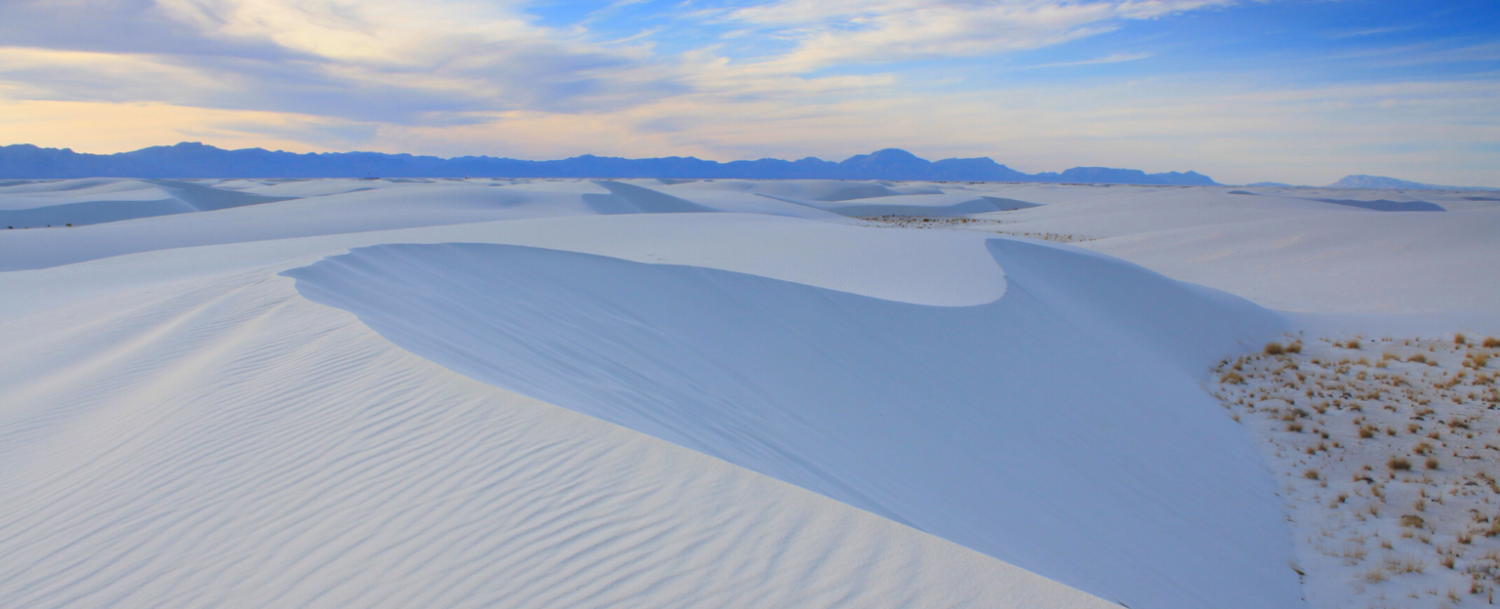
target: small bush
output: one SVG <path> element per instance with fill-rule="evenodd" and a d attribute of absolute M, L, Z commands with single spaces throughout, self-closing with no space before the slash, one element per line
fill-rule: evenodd
<path fill-rule="evenodd" d="M 1356 339 L 1349 339 L 1344 345 L 1346 349 L 1356 350 L 1361 349 L 1361 343 Z"/>
<path fill-rule="evenodd" d="M 1221 376 L 1221 383 L 1226 384 L 1244 384 L 1245 380 L 1243 376 L 1233 371 L 1229 371 Z"/>
<path fill-rule="evenodd" d="M 1286 346 L 1286 352 L 1296 354 L 1301 353 L 1302 347 L 1302 343 L 1299 341 L 1295 341 Z"/>
<path fill-rule="evenodd" d="M 1414 557 L 1404 557 L 1398 558 L 1389 556 L 1384 559 L 1384 567 L 1392 572 L 1397 574 L 1414 573 L 1419 574 L 1423 573 L 1426 567 L 1424 562 Z"/>
<path fill-rule="evenodd" d="M 1466 336 L 1462 333 L 1456 333 L 1454 336 L 1454 345 L 1462 345 L 1466 344 Z"/>
<path fill-rule="evenodd" d="M 1388 468 L 1394 471 L 1407 471 L 1411 469 L 1411 464 L 1406 458 L 1394 457 L 1387 462 Z"/>
<path fill-rule="evenodd" d="M 1500 348 L 1500 338 L 1492 337 L 1488 337 L 1483 341 L 1482 346 L 1485 348 Z"/>
<path fill-rule="evenodd" d="M 1264 353 L 1268 355 L 1279 355 L 1285 353 L 1285 348 L 1278 342 L 1270 342 L 1265 345 L 1264 349 Z"/>
<path fill-rule="evenodd" d="M 1432 457 L 1428 457 L 1425 461 L 1425 465 L 1426 469 L 1430 470 L 1434 470 L 1439 469 L 1439 462 L 1436 458 Z"/>
<path fill-rule="evenodd" d="M 1309 469 L 1304 472 L 1303 477 L 1309 480 L 1318 480 L 1320 476 L 1319 472 L 1313 469 Z"/>

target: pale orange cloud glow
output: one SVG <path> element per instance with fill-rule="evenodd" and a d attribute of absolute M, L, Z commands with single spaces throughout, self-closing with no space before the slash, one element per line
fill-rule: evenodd
<path fill-rule="evenodd" d="M 282 113 L 198 108 L 156 103 L 121 103 L 54 101 L 0 101 L 0 141 L 32 144 L 47 147 L 70 148 L 77 152 L 110 153 L 184 141 L 206 141 L 222 147 L 258 147 L 299 152 L 319 152 L 327 150 L 292 138 L 268 136 L 267 132 L 285 132 L 302 129 L 319 121 L 315 118 L 291 116 Z"/>
<path fill-rule="evenodd" d="M 814 155 L 832 160 L 894 146 L 931 158 L 987 156 L 1027 172 L 1127 164 L 1147 171 L 1196 170 L 1221 180 L 1326 183 L 1349 173 L 1388 173 L 1443 184 L 1494 183 L 1500 160 L 1500 87 L 1486 65 L 1499 65 L 1493 42 L 1440 45 L 1364 45 L 1364 36 L 1332 38 L 1317 25 L 1288 39 L 1338 46 L 1345 56 L 1307 51 L 1301 62 L 1225 60 L 1230 68 L 1175 69 L 1199 59 L 1185 44 L 1220 53 L 1217 43 L 1189 25 L 1175 31 L 1166 22 L 1282 10 L 1273 4 L 1228 0 L 897 0 L 702 2 L 639 0 L 598 4 L 509 0 L 0 0 L 0 144 L 24 143 L 106 153 L 193 140 L 228 148 L 254 146 L 303 152 L 354 150 L 545 159 L 587 154 L 633 157 L 687 155 L 716 160 Z M 1253 41 L 1261 32 L 1230 17 L 1215 23 Z M 1428 75 L 1438 65 L 1451 72 L 1442 78 Z"/>

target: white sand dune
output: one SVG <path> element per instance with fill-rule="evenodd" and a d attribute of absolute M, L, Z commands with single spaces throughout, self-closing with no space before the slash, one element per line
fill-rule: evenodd
<path fill-rule="evenodd" d="M 796 199 L 766 194 L 762 196 L 848 216 L 883 216 L 887 215 L 904 216 L 953 217 L 1040 207 L 1039 205 L 1013 199 L 961 193 L 957 194 L 907 194 L 832 203 Z"/>
<path fill-rule="evenodd" d="M 657 193 L 657 201 L 640 187 L 623 183 L 572 180 L 500 187 L 470 182 L 406 183 L 380 189 L 362 190 L 221 210 L 210 216 L 187 214 L 156 218 L 146 222 L 118 222 L 86 227 L 87 232 L 63 230 L 16 230 L 0 243 L 0 271 L 37 269 L 145 251 L 231 243 L 377 231 L 426 226 L 451 226 L 493 221 L 583 215 L 648 213 L 673 196 Z M 835 214 L 753 195 L 746 195 L 698 207 L 720 211 L 779 216 L 838 219 Z M 610 184 L 623 191 L 631 189 L 633 199 L 615 194 L 602 184 Z"/>
<path fill-rule="evenodd" d="M 217 210 L 282 201 L 288 198 L 244 193 L 189 182 L 162 180 L 116 180 L 96 178 L 92 179 L 31 183 L 0 188 L 0 226 L 23 228 L 72 225 L 77 226 L 156 216 Z"/>
<path fill-rule="evenodd" d="M 755 193 L 795 199 L 829 202 L 882 197 L 916 193 L 910 191 L 904 192 L 877 182 L 844 181 L 838 180 L 778 180 L 772 181 L 750 180 L 699 180 L 668 186 L 667 191 L 701 192 L 705 193 L 726 192 Z M 920 189 L 923 193 L 929 189 Z"/>
<path fill-rule="evenodd" d="M 609 191 L 608 195 L 585 194 L 581 196 L 591 209 L 602 215 L 648 213 L 695 213 L 715 211 L 708 207 L 651 189 L 616 181 L 594 181 L 595 184 Z"/>
<path fill-rule="evenodd" d="M 1293 606 L 1298 600 L 1295 576 L 1285 566 L 1289 538 L 1274 534 L 1281 522 L 1273 487 L 1240 431 L 1203 395 L 1194 376 L 1217 357 L 1242 349 L 1236 338 L 1260 342 L 1284 329 L 1275 316 L 1224 295 L 1206 293 L 1105 258 L 998 239 L 990 245 L 1012 284 L 999 302 L 975 307 L 920 307 L 700 268 L 645 265 L 576 254 L 490 245 L 376 246 L 287 272 L 309 298 L 356 312 L 365 323 L 413 353 L 474 378 L 640 431 L 794 484 L 951 540 L 1106 598 L 1140 606 Z M 1123 562 L 1144 566 L 1126 573 L 1112 567 Z"/>
<path fill-rule="evenodd" d="M 298 298 L 289 280 L 254 271 L 88 303 L 0 324 L 7 341 L 0 351 L 0 461 L 0 604 L 9 607 L 155 606 L 200 607 L 434 607 L 887 606 L 1106 607 L 1113 605 L 907 527 L 637 433 L 472 381 L 397 349 L 345 314 Z"/>
<path fill-rule="evenodd" d="M 191 210 L 76 227 L 0 231 L 0 606 L 690 606 L 1301 607 L 1289 528 L 1266 461 L 1202 386 L 1217 361 L 1288 329 L 1426 327 L 1499 334 L 1500 324 L 1496 202 L 1423 192 L 1446 212 L 1383 212 L 1311 199 L 1417 201 L 1398 192 L 1204 188 L 736 180 L 254 180 L 185 182 L 82 180 L 0 184 L 0 212 L 75 213 L 77 204 L 178 201 Z M 841 216 L 895 210 L 942 216 L 1005 200 L 1032 203 L 935 230 L 881 226 Z M 997 237 L 996 232 L 1074 235 L 1102 254 Z M 1224 290 L 1281 312 L 1155 274 Z"/>
<path fill-rule="evenodd" d="M 1381 212 L 1306 200 L 1326 195 L 1316 190 L 1293 197 L 1232 195 L 1220 188 L 1055 188 L 1024 186 L 998 189 L 999 194 L 1047 204 L 1042 207 L 980 217 L 1005 219 L 1005 230 L 1075 234 L 1094 239 L 1079 246 L 1135 262 L 1171 277 L 1232 292 L 1271 308 L 1303 314 L 1299 318 L 1319 329 L 1427 335 L 1465 331 L 1487 334 L 1500 333 L 1500 273 L 1494 272 L 1500 248 L 1500 202 L 1464 200 L 1460 192 L 1438 197 L 1423 193 L 1448 212 Z M 1344 199 L 1391 198 L 1390 192 L 1341 191 Z"/>

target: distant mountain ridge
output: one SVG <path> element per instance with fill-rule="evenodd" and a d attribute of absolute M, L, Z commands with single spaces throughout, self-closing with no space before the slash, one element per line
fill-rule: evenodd
<path fill-rule="evenodd" d="M 767 159 L 721 163 L 689 157 L 633 159 L 587 155 L 560 160 L 534 161 L 478 156 L 448 158 L 367 152 L 301 154 L 260 149 L 226 150 L 203 144 L 187 142 L 120 153 L 101 155 L 23 144 L 0 147 L 0 179 L 45 179 L 98 177 L 171 178 L 509 177 L 532 178 L 850 179 L 1016 182 L 1052 182 L 1176 185 L 1216 185 L 1210 177 L 1191 171 L 1149 174 L 1138 170 L 1080 166 L 1060 173 L 1025 174 L 985 157 L 928 161 L 903 150 L 891 148 L 834 162 L 810 157 L 794 161 Z"/>
<path fill-rule="evenodd" d="M 1435 185 L 1416 182 L 1387 177 L 1364 175 L 1348 175 L 1325 188 L 1370 189 L 1410 189 L 1433 190 L 1500 190 L 1495 188 L 1485 187 L 1466 187 Z"/>

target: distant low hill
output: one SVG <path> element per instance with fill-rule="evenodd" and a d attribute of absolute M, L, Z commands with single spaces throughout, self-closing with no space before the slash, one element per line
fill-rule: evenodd
<path fill-rule="evenodd" d="M 182 143 L 172 146 L 151 147 L 131 152 L 101 155 L 22 144 L 0 147 L 0 179 L 37 179 L 97 177 L 172 178 L 447 177 L 632 178 L 851 179 L 1094 183 L 1180 185 L 1215 185 L 1210 177 L 1190 171 L 1149 174 L 1138 170 L 1080 166 L 1060 173 L 1025 174 L 986 158 L 925 160 L 900 149 L 887 149 L 834 162 L 810 157 L 795 161 L 768 159 L 722 163 L 688 157 L 632 159 L 587 155 L 560 160 L 534 161 L 478 156 L 448 158 L 367 152 L 301 154 L 260 149 L 226 150 L 198 143 Z"/>
<path fill-rule="evenodd" d="M 1411 189 L 1434 190 L 1500 190 L 1486 187 L 1466 187 L 1435 185 L 1403 180 L 1387 177 L 1363 175 L 1349 175 L 1326 187 L 1329 188 L 1366 189 Z"/>

